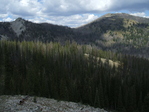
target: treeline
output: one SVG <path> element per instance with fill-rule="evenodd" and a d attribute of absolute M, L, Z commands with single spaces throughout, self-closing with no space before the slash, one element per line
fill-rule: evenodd
<path fill-rule="evenodd" d="M 149 61 L 146 59 L 129 56 L 125 56 L 120 54 L 115 54 L 111 52 L 106 52 L 90 47 L 86 46 L 82 46 L 75 43 L 66 42 L 64 46 L 58 43 L 24 42 L 0 41 L 0 94 L 11 94 L 9 95 L 23 94 L 41 96 L 52 98 L 59 100 L 64 100 L 78 102 L 91 105 L 96 107 L 103 108 L 111 110 L 116 110 L 119 112 L 148 112 L 149 110 Z M 113 66 L 113 67 L 108 65 L 109 60 L 119 61 L 119 67 Z M 101 58 L 107 59 L 107 63 L 102 62 Z M 86 58 L 85 54 L 90 54 Z"/>

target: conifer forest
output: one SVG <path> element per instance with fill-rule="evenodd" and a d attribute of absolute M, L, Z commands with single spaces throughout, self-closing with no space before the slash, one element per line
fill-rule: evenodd
<path fill-rule="evenodd" d="M 103 51 L 88 45 L 80 45 L 74 42 L 70 42 L 68 41 L 64 44 L 50 42 L 50 43 L 35 42 L 29 41 L 31 42 L 23 41 L 22 42 L 16 41 L 0 41 L 0 95 L 20 95 L 18 94 L 27 95 L 40 96 L 49 98 L 53 98 L 59 100 L 78 102 L 96 107 L 103 108 L 106 110 L 113 110 L 117 112 L 149 112 L 149 61 L 148 59 L 127 55 L 123 55 L 118 53 L 114 53 L 110 51 Z"/>

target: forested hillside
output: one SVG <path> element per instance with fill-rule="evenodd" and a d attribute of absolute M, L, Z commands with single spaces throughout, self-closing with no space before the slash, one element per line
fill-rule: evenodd
<path fill-rule="evenodd" d="M 149 19 L 130 15 L 128 14 L 122 13 L 119 13 L 115 14 L 107 14 L 90 23 L 75 29 L 78 33 L 79 31 L 81 36 L 82 34 L 82 37 L 85 37 L 84 40 L 85 41 L 96 46 L 101 49 L 106 50 L 110 50 L 114 52 L 117 52 L 125 54 L 133 55 L 135 56 L 148 58 L 149 56 L 149 47 L 148 49 L 149 43 Z"/>
<path fill-rule="evenodd" d="M 147 59 L 139 58 L 132 56 L 117 54 L 111 52 L 107 52 L 91 47 L 92 46 L 79 45 L 76 43 L 66 42 L 64 46 L 59 43 L 55 43 L 29 42 L 24 41 L 20 42 L 16 41 L 0 41 L 0 94 L 4 94 L 17 95 L 15 94 L 33 95 L 54 98 L 58 100 L 65 100 L 69 101 L 80 102 L 91 105 L 95 107 L 103 108 L 109 110 L 116 110 L 119 112 L 148 112 L 149 110 L 148 106 L 149 98 L 149 68 L 148 70 L 149 62 Z M 109 61 L 110 63 L 112 59 L 113 62 L 118 62 L 120 66 L 110 66 Z M 101 61 L 106 58 L 106 62 Z M 88 56 L 85 55 L 88 54 Z"/>
<path fill-rule="evenodd" d="M 10 22 L 0 22 L 0 40 L 6 40 L 25 41 L 41 41 L 46 43 L 47 42 L 59 42 L 63 44 L 67 41 L 74 41 L 82 45 L 91 45 L 103 50 L 115 52 L 125 54 L 131 55 L 139 57 L 149 58 L 149 26 L 149 20 L 148 18 L 138 17 L 123 13 L 117 13 L 113 14 L 107 14 L 83 26 L 81 26 L 77 28 L 72 28 L 65 26 L 56 25 L 47 23 L 34 23 L 30 21 L 24 20 L 23 18 L 19 18 L 14 21 Z"/>

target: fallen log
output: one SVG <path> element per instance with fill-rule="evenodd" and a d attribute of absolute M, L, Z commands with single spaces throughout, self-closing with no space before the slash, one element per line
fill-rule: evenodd
<path fill-rule="evenodd" d="M 26 97 L 21 100 L 20 99 L 19 105 L 23 105 L 26 100 L 28 100 L 29 96 L 26 96 Z"/>

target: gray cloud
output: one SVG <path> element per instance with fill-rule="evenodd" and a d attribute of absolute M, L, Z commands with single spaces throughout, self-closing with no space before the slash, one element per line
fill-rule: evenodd
<path fill-rule="evenodd" d="M 79 25 L 82 23 L 84 24 L 97 18 L 96 14 L 100 14 L 108 12 L 113 12 L 113 11 L 117 12 L 123 10 L 127 10 L 134 13 L 143 12 L 147 10 L 149 10 L 149 0 L 72 0 L 23 0 L 0 0 L 0 19 L 3 20 L 12 20 L 16 18 L 17 17 L 22 17 L 26 19 L 29 19 L 36 22 L 50 22 L 64 25 L 75 26 Z M 92 19 L 89 20 L 89 19 L 92 15 Z M 79 19 L 75 18 L 79 16 Z"/>
<path fill-rule="evenodd" d="M 73 1 L 69 0 L 53 0 L 55 1 L 47 0 L 43 0 L 43 5 L 45 6 L 43 10 L 42 11 L 47 14 L 50 15 L 67 15 L 79 14 L 88 13 L 101 13 L 109 11 L 118 11 L 122 10 L 137 11 L 141 12 L 147 10 L 149 10 L 149 0 L 77 0 Z"/>
<path fill-rule="evenodd" d="M 2 14 L 7 13 L 8 9 L 8 5 L 10 1 L 11 0 L 0 0 L 0 13 Z"/>
<path fill-rule="evenodd" d="M 60 16 L 54 17 L 56 16 L 50 16 L 47 18 L 46 19 L 42 17 L 38 18 L 30 19 L 28 20 L 33 21 L 37 23 L 45 22 L 61 25 L 67 25 L 71 27 L 77 27 L 90 22 L 98 18 L 98 16 L 96 16 L 93 14 L 81 14 L 83 15 L 76 14 L 78 15 L 64 16 Z"/>
<path fill-rule="evenodd" d="M 118 0 L 113 0 L 112 4 L 109 10 L 112 11 L 110 10 L 114 11 L 125 10 L 133 11 L 137 11 L 141 12 L 142 11 L 149 10 L 149 6 L 148 8 L 149 4 L 149 0 L 120 0 L 122 1 Z"/>
<path fill-rule="evenodd" d="M 36 0 L 15 0 L 9 3 L 9 12 L 10 12 L 15 15 L 22 16 L 36 16 L 38 11 L 40 11 L 41 6 L 42 7 L 38 1 Z"/>
<path fill-rule="evenodd" d="M 105 1 L 101 0 L 73 0 L 75 1 L 67 0 L 58 0 L 50 1 L 44 0 L 44 3 L 43 1 L 45 8 L 43 10 L 44 13 L 47 13 L 53 15 L 66 15 L 81 14 L 86 13 L 97 12 L 101 11 L 99 12 L 105 11 L 109 8 L 111 4 L 111 0 L 103 0 Z"/>

